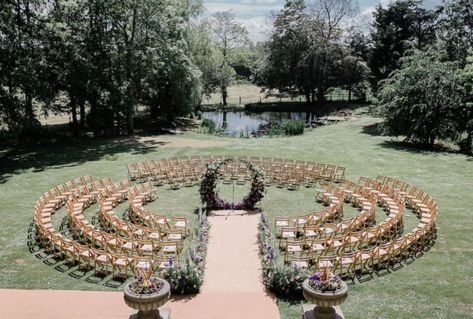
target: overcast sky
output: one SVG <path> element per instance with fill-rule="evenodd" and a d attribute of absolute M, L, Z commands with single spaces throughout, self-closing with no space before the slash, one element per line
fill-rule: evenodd
<path fill-rule="evenodd" d="M 270 24 L 267 19 L 271 16 L 271 12 L 278 12 L 284 6 L 285 0 L 203 0 L 206 8 L 206 13 L 211 14 L 220 11 L 224 11 L 231 10 L 235 13 L 237 18 L 244 24 L 248 31 L 251 39 L 255 42 L 265 40 L 269 34 L 270 28 Z M 372 14 L 377 4 L 381 2 L 384 5 L 388 4 L 390 0 L 357 0 L 358 13 L 354 23 L 366 27 L 372 19 Z M 440 4 L 441 0 L 424 0 L 425 6 L 431 8 L 436 5 Z"/>

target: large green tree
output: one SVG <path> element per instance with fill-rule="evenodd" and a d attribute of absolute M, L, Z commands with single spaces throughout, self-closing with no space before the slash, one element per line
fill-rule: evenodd
<path fill-rule="evenodd" d="M 38 0 L 9 0 L 0 2 L 0 113 L 4 123 L 10 131 L 33 135 L 39 126 L 36 116 L 36 101 L 47 100 L 51 98 L 50 90 L 46 75 L 43 68 L 43 50 L 41 50 L 41 34 L 45 24 L 44 1 Z"/>
<path fill-rule="evenodd" d="M 227 105 L 227 99 L 228 95 L 227 88 L 234 81 L 236 73 L 234 69 L 230 65 L 230 58 L 235 48 L 245 45 L 248 41 L 248 32 L 241 22 L 237 21 L 234 13 L 230 11 L 224 11 L 222 12 L 216 12 L 212 17 L 210 21 L 212 30 L 213 38 L 216 46 L 219 50 L 221 55 L 221 63 L 217 75 L 218 86 L 222 96 L 223 105 Z"/>
<path fill-rule="evenodd" d="M 447 58 L 452 61 L 459 61 L 461 65 L 465 65 L 468 51 L 473 48 L 473 2 L 470 0 L 447 0 L 440 8 L 441 13 L 440 18 L 440 24 L 441 26 L 438 33 L 443 42 L 447 54 Z"/>
<path fill-rule="evenodd" d="M 436 15 L 435 11 L 429 10 L 422 7 L 422 1 L 416 0 L 402 0 L 391 2 L 386 8 L 379 4 L 374 13 L 374 20 L 371 33 L 372 44 L 372 48 L 368 63 L 372 77 L 372 85 L 376 90 L 379 81 L 388 77 L 390 73 L 397 69 L 401 66 L 401 59 L 407 51 L 413 48 L 422 49 L 435 42 L 435 31 Z"/>
<path fill-rule="evenodd" d="M 309 103 L 322 105 L 326 94 L 332 87 L 342 86 L 343 60 L 347 53 L 345 49 L 341 44 L 342 22 L 350 13 L 352 9 L 352 2 L 348 0 L 321 0 L 313 1 L 308 7 L 303 0 L 289 0 L 274 21 L 274 28 L 270 39 L 267 45 L 267 56 L 265 65 L 261 68 L 256 78 L 256 82 L 271 91 L 276 89 L 280 92 L 286 92 L 290 94 L 304 94 Z"/>
<path fill-rule="evenodd" d="M 441 61 L 441 56 L 435 49 L 430 49 L 424 52 L 416 50 L 402 59 L 400 69 L 394 71 L 389 78 L 384 81 L 379 92 L 381 114 L 385 117 L 382 127 L 385 134 L 397 136 L 405 136 L 410 140 L 419 143 L 433 145 L 437 138 L 457 140 L 461 135 L 463 131 L 461 116 L 464 116 L 462 86 L 458 76 L 457 63 Z"/>

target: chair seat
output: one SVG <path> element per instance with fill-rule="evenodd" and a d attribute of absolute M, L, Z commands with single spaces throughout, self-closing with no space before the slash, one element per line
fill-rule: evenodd
<path fill-rule="evenodd" d="M 276 221 L 276 226 L 281 227 L 288 226 L 289 223 L 286 221 Z"/>
<path fill-rule="evenodd" d="M 353 258 L 347 257 L 341 257 L 340 259 L 340 263 L 343 265 L 353 263 L 354 259 L 353 261 Z"/>
<path fill-rule="evenodd" d="M 292 232 L 283 232 L 282 235 L 283 238 L 294 238 L 296 237 L 295 233 L 291 231 Z"/>
<path fill-rule="evenodd" d="M 175 224 L 176 227 L 185 228 L 186 226 L 186 222 L 184 221 L 177 221 Z"/>
<path fill-rule="evenodd" d="M 153 250 L 153 245 L 149 244 L 145 244 L 143 245 L 142 245 L 140 249 L 143 251 L 148 252 L 152 252 Z"/>
<path fill-rule="evenodd" d="M 307 269 L 308 267 L 308 263 L 305 261 L 293 261 L 292 265 L 293 265 L 294 269 L 296 267 L 304 269 Z"/>
<path fill-rule="evenodd" d="M 289 253 L 290 252 L 302 252 L 302 248 L 299 246 L 288 245 L 287 249 Z"/>
<path fill-rule="evenodd" d="M 321 244 L 316 243 L 318 244 L 313 244 L 311 247 L 311 251 L 316 251 L 325 250 L 325 246 Z"/>
<path fill-rule="evenodd" d="M 168 239 L 173 240 L 180 240 L 182 239 L 182 235 L 181 234 L 177 234 L 173 233 L 168 235 Z"/>
<path fill-rule="evenodd" d="M 163 251 L 166 252 L 176 252 L 176 246 L 163 246 Z"/>

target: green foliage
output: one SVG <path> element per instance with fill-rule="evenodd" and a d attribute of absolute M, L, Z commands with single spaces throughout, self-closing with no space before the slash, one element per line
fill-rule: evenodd
<path fill-rule="evenodd" d="M 466 138 L 460 142 L 460 146 L 463 151 L 472 153 L 473 147 L 473 55 L 471 55 L 466 58 L 466 64 L 464 68 L 460 71 L 460 80 L 463 87 L 465 96 L 464 99 L 465 115 L 459 119 L 462 123 L 462 125 L 466 132 Z"/>
<path fill-rule="evenodd" d="M 272 123 L 269 125 L 269 129 L 267 135 L 269 137 L 277 137 L 282 136 L 284 135 L 284 131 L 282 127 L 279 123 Z"/>
<path fill-rule="evenodd" d="M 462 105 L 463 101 L 462 89 L 456 69 L 457 65 L 451 62 L 440 62 L 438 52 L 430 50 L 427 52 L 415 51 L 410 55 L 402 59 L 402 68 L 394 72 L 391 77 L 384 82 L 379 93 L 381 113 L 384 117 L 384 122 L 382 126 L 384 133 L 397 136 L 402 135 L 413 141 L 432 145 L 437 138 L 450 138 L 454 140 L 458 139 L 462 131 L 461 123 L 464 112 Z"/>
<path fill-rule="evenodd" d="M 255 79 L 255 83 L 266 88 L 270 92 L 276 90 L 280 93 L 287 93 L 294 96 L 303 94 L 310 103 L 317 103 L 322 107 L 325 95 L 331 88 L 347 85 L 351 88 L 355 84 L 362 81 L 365 73 L 361 72 L 356 63 L 352 66 L 351 60 L 347 59 L 349 52 L 340 42 L 342 32 L 340 20 L 349 14 L 351 10 L 351 1 L 335 1 L 321 0 L 314 3 L 307 8 L 304 0 L 291 0 L 286 2 L 285 6 L 276 17 L 273 24 L 273 31 L 267 45 L 267 56 L 263 63 L 258 63 L 258 70 Z M 350 73 L 348 77 L 345 68 L 350 64 Z"/>
<path fill-rule="evenodd" d="M 180 262 L 176 267 L 168 268 L 163 276 L 170 284 L 172 294 L 187 294 L 198 293 L 203 282 L 206 255 L 207 250 L 209 226 L 204 215 L 199 221 L 199 225 L 195 235 L 195 241 L 189 248 L 187 252 L 187 256 L 184 257 L 184 262 Z"/>
<path fill-rule="evenodd" d="M 272 244 L 272 240 L 269 223 L 268 216 L 262 213 L 262 217 L 258 227 L 258 239 L 260 251 L 260 255 L 263 271 L 263 282 L 266 288 L 279 295 L 282 295 L 288 297 L 300 297 L 302 290 L 302 282 L 309 277 L 309 273 L 306 269 L 293 268 L 283 264 L 278 263 L 275 258 L 275 250 Z"/>
<path fill-rule="evenodd" d="M 469 0 L 452 0 L 444 2 L 443 6 L 440 10 L 439 29 L 437 33 L 445 48 L 446 52 L 446 58 L 451 61 L 458 61 L 462 67 L 467 63 L 466 59 L 469 54 L 468 52 L 473 48 L 473 2 Z"/>
<path fill-rule="evenodd" d="M 372 43 L 372 47 L 368 63 L 370 69 L 372 74 L 372 84 L 374 88 L 378 88 L 378 82 L 388 77 L 392 71 L 399 69 L 401 65 L 401 58 L 407 51 L 413 47 L 420 49 L 435 42 L 435 32 L 436 12 L 432 10 L 423 9 L 421 1 L 415 0 L 405 0 L 403 1 L 391 1 L 385 9 L 381 4 L 377 6 L 374 16 L 373 28 L 371 33 Z"/>
<path fill-rule="evenodd" d="M 210 134 L 214 134 L 216 130 L 217 124 L 214 120 L 210 119 L 203 119 L 201 123 L 201 127 L 207 128 L 207 132 Z"/>
<path fill-rule="evenodd" d="M 201 73 L 189 48 L 190 19 L 194 17 L 193 11 L 198 5 L 196 1 L 182 2 L 169 0 L 117 1 L 57 0 L 53 5 L 45 1 L 29 0 L 22 5 L 9 1 L 0 6 L 0 81 L 1 93 L 0 118 L 8 130 L 15 131 L 27 130 L 38 126 L 35 109 L 39 106 L 46 112 L 66 112 L 70 114 L 73 122 L 74 135 L 78 136 L 80 114 L 80 128 L 87 123 L 97 135 L 113 127 L 121 120 L 126 123 L 128 134 L 134 134 L 133 118 L 135 109 L 138 105 L 148 107 L 152 117 L 162 114 L 181 115 L 189 113 L 200 101 L 202 87 L 200 79 Z"/>
<path fill-rule="evenodd" d="M 299 121 L 289 120 L 291 121 L 284 122 L 282 125 L 285 135 L 289 136 L 302 135 L 304 132 L 305 124 L 303 121 Z"/>
<path fill-rule="evenodd" d="M 214 78 L 222 96 L 222 101 L 224 106 L 227 105 L 227 98 L 228 96 L 227 89 L 235 80 L 236 73 L 234 68 L 230 64 L 230 58 L 233 52 L 236 47 L 245 45 L 248 41 L 248 32 L 241 22 L 237 21 L 234 13 L 230 11 L 225 11 L 223 12 L 216 12 L 212 17 L 210 23 L 215 45 L 220 52 L 221 62 L 216 70 L 216 73 Z"/>
<path fill-rule="evenodd" d="M 201 285 L 203 281 L 203 274 L 193 262 L 186 260 L 186 264 L 180 264 L 176 267 L 170 268 L 167 271 L 164 275 L 164 279 L 165 279 L 170 283 L 171 289 L 172 294 L 185 294 L 198 293 Z"/>

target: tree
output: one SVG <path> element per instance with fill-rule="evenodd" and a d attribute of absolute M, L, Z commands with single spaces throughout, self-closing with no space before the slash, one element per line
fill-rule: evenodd
<path fill-rule="evenodd" d="M 341 80 L 341 84 L 347 89 L 348 93 L 348 99 L 349 103 L 352 99 L 353 93 L 355 91 L 360 92 L 364 92 L 364 89 L 359 90 L 358 88 L 363 85 L 363 83 L 368 77 L 369 70 L 365 62 L 359 57 L 354 55 L 349 54 L 342 58 L 342 64 L 341 68 L 342 74 L 338 75 Z M 364 96 L 357 96 L 360 98 L 364 98 Z"/>
<path fill-rule="evenodd" d="M 459 61 L 463 67 L 466 63 L 466 59 L 469 49 L 473 48 L 473 2 L 469 0 L 450 0 L 444 1 L 444 5 L 440 9 L 440 23 L 441 27 L 438 33 L 440 38 L 444 41 L 445 48 L 448 58 L 452 61 Z"/>
<path fill-rule="evenodd" d="M 40 125 L 36 117 L 36 101 L 49 101 L 51 96 L 48 83 L 41 80 L 44 73 L 42 68 L 43 52 L 40 48 L 41 31 L 45 25 L 44 13 L 42 9 L 42 0 L 12 0 L 10 1 L 2 1 L 0 5 L 0 93 L 1 100 L 0 112 L 8 129 L 29 136 L 35 135 Z"/>
<path fill-rule="evenodd" d="M 401 69 L 394 71 L 389 78 L 383 82 L 379 93 L 381 114 L 385 117 L 382 127 L 385 134 L 397 136 L 403 135 L 412 141 L 432 145 L 437 138 L 457 140 L 460 136 L 463 129 L 460 120 L 463 114 L 463 96 L 461 83 L 457 74 L 457 63 L 441 61 L 441 55 L 432 48 L 424 52 L 417 50 L 401 59 Z"/>
<path fill-rule="evenodd" d="M 305 94 L 307 102 L 321 106 L 324 102 L 324 96 L 332 88 L 341 84 L 342 64 L 343 57 L 347 54 L 340 43 L 342 31 L 341 23 L 346 16 L 350 14 L 352 8 L 350 0 L 316 0 L 310 4 L 308 9 L 303 0 L 289 0 L 279 14 L 275 17 L 273 32 L 267 46 L 268 54 L 265 65 L 261 70 L 256 78 L 258 83 L 265 86 L 269 90 L 277 89 L 281 92 L 286 92 L 290 94 Z"/>
<path fill-rule="evenodd" d="M 229 71 L 229 57 L 233 49 L 248 42 L 248 32 L 242 24 L 235 19 L 235 14 L 230 11 L 218 12 L 212 16 L 211 22 L 213 37 L 217 47 L 220 51 L 222 56 L 222 65 L 221 63 L 222 70 L 218 73 L 223 76 L 217 77 L 223 81 L 218 84 L 222 95 L 223 105 L 227 105 L 227 88 L 232 82 L 234 78 L 234 72 Z"/>
<path fill-rule="evenodd" d="M 463 116 L 459 117 L 459 119 L 466 132 L 466 138 L 459 144 L 464 151 L 472 153 L 471 152 L 473 149 L 473 87 L 473 55 L 471 55 L 472 51 L 470 51 L 470 55 L 466 57 L 466 64 L 464 68 L 460 70 L 460 80 L 463 86 L 464 90 L 464 111 Z"/>
<path fill-rule="evenodd" d="M 52 112 L 66 112 L 71 114 L 73 133 L 73 137 L 79 137 L 79 129 L 85 125 L 85 105 L 87 98 L 87 85 L 90 74 L 90 57 L 86 49 L 85 41 L 83 41 L 83 34 L 87 32 L 86 13 L 86 2 L 82 0 L 70 1 L 57 0 L 54 6 L 48 16 L 48 22 L 45 28 L 44 35 L 45 59 L 48 71 L 49 77 L 47 81 L 54 84 L 52 88 L 55 94 L 60 95 L 62 91 L 66 93 L 69 101 L 66 106 L 59 104 L 52 105 Z M 80 110 L 81 125 L 79 124 L 78 115 L 79 108 Z"/>
<path fill-rule="evenodd" d="M 304 84 L 301 78 L 296 71 L 299 63 L 302 59 L 304 52 L 308 50 L 308 35 L 304 32 L 307 19 L 306 6 L 303 0 L 288 0 L 284 7 L 274 19 L 273 30 L 270 39 L 266 44 L 267 57 L 260 67 L 255 78 L 255 84 L 266 87 L 269 91 L 276 90 L 293 94 L 300 92 L 310 97 L 310 90 L 308 86 Z"/>
<path fill-rule="evenodd" d="M 376 10 L 373 14 L 375 19 L 372 26 L 371 36 L 372 40 L 372 48 L 368 63 L 372 76 L 372 86 L 376 90 L 378 86 L 378 82 L 388 77 L 390 73 L 399 68 L 401 64 L 400 60 L 409 49 L 415 48 L 420 50 L 435 42 L 435 30 L 436 12 L 421 8 L 422 1 L 416 0 L 404 0 L 400 1 L 392 1 L 386 9 L 381 5 L 377 6 Z"/>
<path fill-rule="evenodd" d="M 349 34 L 349 36 L 345 42 L 346 46 L 350 49 L 353 55 L 361 59 L 366 62 L 368 61 L 370 50 L 370 38 L 363 33 L 359 31 L 354 32 Z"/>
<path fill-rule="evenodd" d="M 219 58 L 216 58 L 221 54 L 212 41 L 210 23 L 206 18 L 197 24 L 193 26 L 189 34 L 189 46 L 191 53 L 194 62 L 201 72 L 200 80 L 201 90 L 201 95 L 199 101 L 199 106 L 202 101 L 203 97 L 210 97 L 210 95 L 218 89 L 217 73 L 220 66 Z"/>

